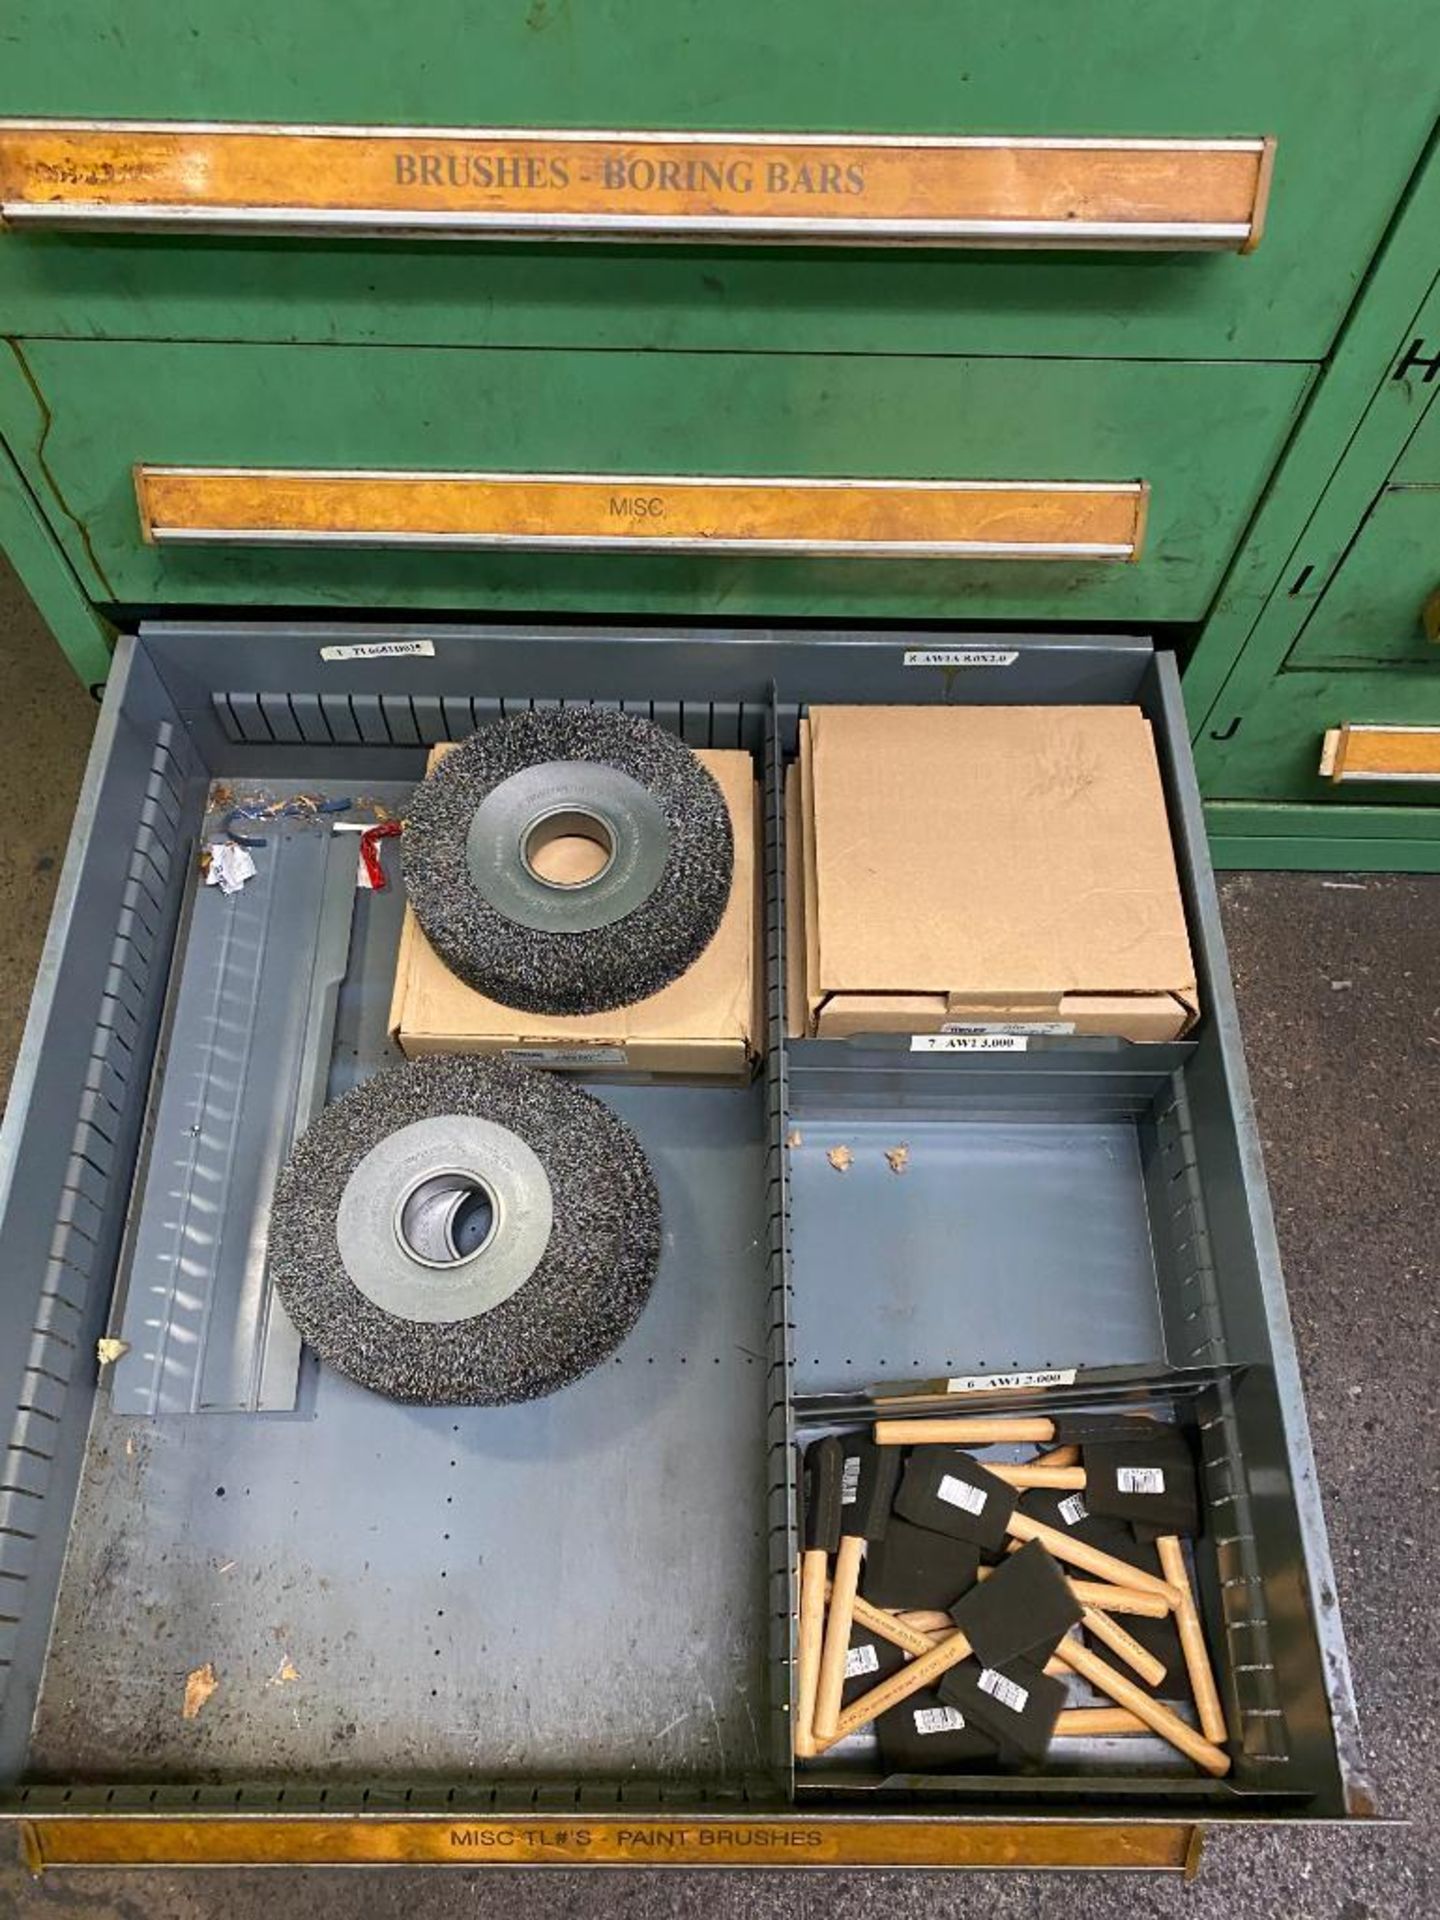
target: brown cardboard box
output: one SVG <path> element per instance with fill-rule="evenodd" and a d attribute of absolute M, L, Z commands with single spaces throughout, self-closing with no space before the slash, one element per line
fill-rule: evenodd
<path fill-rule="evenodd" d="M 789 812 L 799 812 L 802 874 L 798 896 L 792 887 L 792 951 L 804 954 L 803 1005 L 806 1030 L 823 1038 L 878 1031 L 927 1033 L 995 1023 L 1044 1024 L 1066 1031 L 1162 1041 L 1183 1034 L 1196 1018 L 1198 994 L 1150 723 L 1136 707 L 815 707 L 801 727 L 798 792 L 788 794 Z"/>
<path fill-rule="evenodd" d="M 445 967 L 427 941 L 412 910 L 406 909 L 390 1015 L 391 1034 L 409 1058 L 439 1053 L 509 1054 L 541 1065 L 742 1080 L 752 1073 L 762 1033 L 757 788 L 752 757 L 741 751 L 699 750 L 698 757 L 722 788 L 731 815 L 735 846 L 734 878 L 729 903 L 711 945 L 679 980 L 642 1002 L 609 1012 L 582 1016 L 546 1016 L 509 1009 L 468 987 Z M 430 767 L 453 748 L 447 744 L 433 749 Z"/>

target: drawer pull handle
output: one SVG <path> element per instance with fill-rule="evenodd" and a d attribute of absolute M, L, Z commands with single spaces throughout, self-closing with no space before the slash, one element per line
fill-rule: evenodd
<path fill-rule="evenodd" d="M 1267 139 L 926 138 L 832 135 L 421 129 L 30 119 L 0 119 L 0 221 L 11 224 L 432 235 L 563 236 L 622 239 L 691 237 L 737 241 L 1252 250 L 1261 237 L 1275 144 Z"/>
<path fill-rule="evenodd" d="M 1346 724 L 1325 732 L 1319 769 L 1321 776 L 1339 784 L 1440 782 L 1440 726 L 1424 727 Z"/>
<path fill-rule="evenodd" d="M 1147 495 L 1145 483 L 939 481 L 317 471 L 140 466 L 135 473 L 142 532 L 147 543 L 745 552 L 923 558 L 1133 561 L 1141 550 Z"/>

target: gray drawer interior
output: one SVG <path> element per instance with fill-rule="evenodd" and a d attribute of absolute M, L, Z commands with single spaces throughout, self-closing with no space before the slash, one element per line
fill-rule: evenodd
<path fill-rule="evenodd" d="M 1184 1798 L 1218 1814 L 1342 1814 L 1357 1740 L 1303 1413 L 1173 671 L 1134 639 L 1024 639 L 1004 674 L 906 668 L 916 635 L 285 627 L 150 627 L 121 646 L 3 1134 L 6 1283 L 0 1298 L 0 1416 L 10 1436 L 0 1503 L 0 1810 L 92 1799 L 117 1805 L 787 1806 L 797 1794 L 893 1806 L 939 1794 L 955 1805 L 1123 1803 L 1141 1816 Z M 623 702 L 701 744 L 748 749 L 765 784 L 769 1059 L 756 1087 L 604 1086 L 655 1162 L 668 1230 L 660 1281 L 640 1326 L 613 1361 L 555 1400 L 507 1410 L 420 1410 L 373 1399 L 303 1357 L 293 1408 L 256 1386 L 255 1310 L 239 1259 L 210 1261 L 205 1293 L 137 1258 L 136 1194 L 162 1174 L 166 1075 L 188 1070 L 183 985 L 217 963 L 192 895 L 209 784 L 403 796 L 426 751 L 519 703 Z M 1201 1782 L 1140 1742 L 1126 1761 L 1083 1747 L 1045 1777 L 887 1782 L 862 1766 L 796 1782 L 788 1760 L 796 1434 L 862 1412 L 873 1384 L 1042 1365 L 1098 1369 L 1099 1387 L 1167 1396 L 1201 1432 L 1209 1519 L 1195 1559 L 1237 1757 L 1226 1783 Z M 807 701 L 1138 701 L 1156 724 L 1207 1013 L 1195 1040 L 1158 1048 L 1053 1039 L 1001 1058 L 911 1056 L 887 1042 L 785 1041 L 782 773 Z M 401 900 L 394 891 L 358 896 L 321 1074 L 332 1097 L 381 1063 Z M 231 1066 L 237 1088 L 296 1081 L 309 976 L 275 987 Z M 95 1342 L 142 1287 L 156 1287 L 155 1416 L 142 1415 L 118 1371 L 97 1383 Z M 217 1148 L 210 1165 L 217 1239 L 263 1235 L 264 1178 Z M 322 663 L 322 643 L 427 637 L 430 656 Z M 210 1660 L 222 1684 L 200 1716 L 181 1718 L 185 1673 Z M 842 1182 L 824 1157 L 839 1140 L 865 1150 Z M 888 1174 L 881 1149 L 904 1140 L 911 1156 L 903 1181 Z M 256 944 L 296 937 L 291 913 Z"/>

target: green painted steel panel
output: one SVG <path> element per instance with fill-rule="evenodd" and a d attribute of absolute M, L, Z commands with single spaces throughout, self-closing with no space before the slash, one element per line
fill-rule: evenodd
<path fill-rule="evenodd" d="M 1440 808 L 1317 806 L 1207 802 L 1204 811 L 1212 861 L 1217 868 L 1353 871 L 1440 872 Z"/>
<path fill-rule="evenodd" d="M 1389 487 L 1382 493 L 1291 652 L 1286 665 L 1310 669 L 1398 664 L 1430 668 L 1440 679 L 1440 645 L 1428 641 L 1422 623 L 1422 606 L 1440 587 L 1440 485 Z"/>
<path fill-rule="evenodd" d="M 1200 619 L 1301 403 L 1310 372 L 1301 366 L 690 354 L 579 353 L 24 342 L 0 369 L 0 424 L 97 599 L 134 606 L 219 605 L 490 609 L 1149 622 Z M 1138 564 L 984 563 L 718 556 L 142 547 L 130 475 L 135 464 L 1070 480 L 1149 480 L 1153 490 L 1144 556 Z"/>
<path fill-rule="evenodd" d="M 0 546 L 20 576 L 35 605 L 79 677 L 88 686 L 103 682 L 108 675 L 113 631 L 96 612 L 33 495 L 5 446 L 0 442 Z"/>
<path fill-rule="evenodd" d="M 1253 257 L 930 255 L 816 259 L 800 251 L 450 247 L 7 238 L 0 247 L 0 329 L 18 334 L 697 347 L 1319 359 L 1328 349 L 1436 119 L 1440 88 L 1423 56 L 1433 20 L 1423 0 L 1317 0 L 1302 13 L 1235 0 L 1190 1 L 1040 0 L 1009 10 L 975 0 L 904 0 L 868 7 L 701 0 L 431 0 L 422 8 L 359 0 L 346 6 L 255 0 L 241 7 L 156 0 L 8 0 L 0 69 L 0 110 L 9 114 L 470 126 L 519 125 L 956 134 L 1279 137 L 1269 228 Z"/>
<path fill-rule="evenodd" d="M 1207 799 L 1270 800 L 1340 805 L 1365 810 L 1440 798 L 1421 785 L 1342 786 L 1321 777 L 1318 770 L 1325 730 L 1347 723 L 1440 725 L 1440 671 L 1397 667 L 1367 671 L 1287 672 L 1277 675 L 1222 740 L 1219 729 L 1207 729 L 1197 744 L 1197 763 L 1205 767 L 1203 791 Z"/>

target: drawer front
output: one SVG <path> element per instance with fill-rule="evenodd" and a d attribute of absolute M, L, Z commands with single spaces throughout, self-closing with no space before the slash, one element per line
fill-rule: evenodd
<path fill-rule="evenodd" d="M 1375 502 L 1289 654 L 1287 665 L 1309 669 L 1398 665 L 1429 666 L 1440 676 L 1440 412 L 1430 407 L 1386 486 Z"/>
<path fill-rule="evenodd" d="M 483 58 L 455 58 L 475 32 L 464 0 L 440 0 L 418 13 L 371 11 L 342 61 L 325 11 L 257 0 L 242 32 L 217 5 L 180 49 L 171 8 L 136 0 L 117 45 L 104 0 L 78 0 L 59 28 L 44 0 L 14 0 L 0 110 L 11 116 L 416 129 L 420 145 L 403 162 L 430 213 L 447 192 L 473 211 L 479 149 L 465 144 L 453 189 L 447 130 L 632 128 L 708 134 L 909 140 L 969 135 L 1002 141 L 1277 141 L 1271 212 L 1263 245 L 1252 258 L 975 256 L 893 261 L 865 274 L 859 300 L 836 263 L 813 265 L 792 250 L 740 260 L 696 254 L 705 234 L 639 264 L 587 250 L 560 260 L 513 248 L 486 258 L 484 301 L 478 301 L 471 248 L 432 250 L 372 233 L 362 246 L 304 240 L 186 248 L 8 237 L 0 265 L 13 301 L 8 330 L 313 339 L 370 337 L 578 344 L 591 337 L 593 307 L 607 309 L 619 343 L 726 346 L 756 327 L 797 346 L 826 347 L 841 333 L 867 349 L 1317 358 L 1324 354 L 1430 132 L 1434 106 L 1413 67 L 1428 19 L 1420 0 L 1395 0 L 1380 35 L 1363 0 L 1322 0 L 1297 36 L 1273 9 L 1228 9 L 1222 21 L 1175 0 L 1136 10 L 1105 0 L 1083 10 L 1046 0 L 1002 21 L 976 0 L 910 0 L 899 10 L 852 13 L 838 34 L 831 11 L 814 4 L 650 7 L 622 0 L 574 11 L 551 3 L 485 20 Z M 1254 225 L 1256 181 L 1247 173 L 1238 204 L 1198 189 L 1192 159 L 1178 197 L 1121 199 L 1119 226 L 1148 210 L 1159 246 L 1176 244 L 1166 224 L 1215 227 L 1210 244 L 1234 247 Z M 297 152 L 298 167 L 247 185 L 247 204 L 301 217 L 371 199 L 351 166 L 336 183 Z M 1022 144 L 978 201 L 942 197 L 926 217 L 957 207 L 972 226 L 932 234 L 943 243 L 1054 241 L 1054 234 L 976 230 L 1015 217 L 1013 187 L 1031 163 Z M 850 158 L 786 166 L 784 200 L 798 240 L 819 210 L 843 221 L 856 199 Z M 76 181 L 63 164 L 10 194 L 13 205 L 81 193 L 124 194 L 130 163 L 121 155 Z M 1117 203 L 1085 191 L 1057 206 L 1022 194 L 1021 217 L 1105 224 Z M 708 219 L 730 189 L 703 175 L 668 212 Z M 630 187 L 604 175 L 592 216 L 625 219 Z M 207 161 L 200 195 L 220 195 L 219 168 Z M 56 302 L 67 281 L 86 297 Z"/>
<path fill-rule="evenodd" d="M 0 369 L 4 432 L 80 572 L 100 602 L 149 608 L 206 604 L 558 609 L 1019 618 L 1194 620 L 1202 616 L 1304 394 L 1308 371 L 1298 367 L 754 356 L 255 348 L 24 342 L 16 366 Z"/>
<path fill-rule="evenodd" d="M 1399 669 L 1286 672 L 1277 675 L 1223 741 L 1210 732 L 1196 742 L 1196 763 L 1207 799 L 1283 800 L 1311 804 L 1392 804 L 1423 800 L 1435 791 L 1433 777 L 1414 786 L 1402 780 L 1357 778 L 1371 762 L 1384 771 L 1383 742 L 1361 741 L 1329 771 L 1321 770 L 1336 758 L 1333 748 L 1327 757 L 1327 736 L 1344 729 L 1372 727 L 1413 729 L 1440 728 L 1440 672 Z"/>

